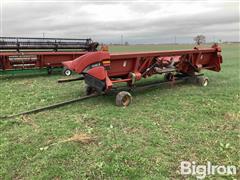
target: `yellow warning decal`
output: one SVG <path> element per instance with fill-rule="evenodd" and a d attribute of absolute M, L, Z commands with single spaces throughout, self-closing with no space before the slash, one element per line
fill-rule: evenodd
<path fill-rule="evenodd" d="M 110 64 L 110 60 L 108 60 L 106 61 L 101 62 L 104 64 Z"/>

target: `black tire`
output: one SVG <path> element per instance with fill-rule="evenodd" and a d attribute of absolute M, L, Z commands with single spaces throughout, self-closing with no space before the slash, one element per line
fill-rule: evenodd
<path fill-rule="evenodd" d="M 172 81 L 174 77 L 174 74 L 172 73 L 168 73 L 164 74 L 164 80 L 167 81 Z"/>
<path fill-rule="evenodd" d="M 67 76 L 71 76 L 72 75 L 72 71 L 70 69 L 64 68 L 63 71 L 63 75 Z"/>
<path fill-rule="evenodd" d="M 85 90 L 85 94 L 88 95 L 96 94 L 97 93 L 96 89 L 90 86 L 86 86 Z"/>
<path fill-rule="evenodd" d="M 51 75 L 53 71 L 51 67 L 48 67 L 47 70 L 48 75 Z"/>
<path fill-rule="evenodd" d="M 132 97 L 130 93 L 125 91 L 122 91 L 118 93 L 116 97 L 116 105 L 119 106 L 125 106 L 125 107 L 129 105 L 129 103 L 130 105 L 132 101 Z"/>
<path fill-rule="evenodd" d="M 209 82 L 209 79 L 206 77 L 202 76 L 197 78 L 197 83 L 201 86 L 205 87 L 208 86 Z"/>

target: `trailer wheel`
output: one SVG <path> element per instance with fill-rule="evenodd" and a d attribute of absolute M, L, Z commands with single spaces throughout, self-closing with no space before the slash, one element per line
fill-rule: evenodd
<path fill-rule="evenodd" d="M 174 74 L 172 73 L 168 73 L 164 74 L 164 79 L 165 81 L 169 81 L 173 80 Z"/>
<path fill-rule="evenodd" d="M 51 75 L 53 71 L 51 67 L 48 67 L 47 70 L 48 75 Z"/>
<path fill-rule="evenodd" d="M 65 68 L 63 70 L 63 74 L 66 76 L 70 76 L 72 73 L 73 72 L 69 69 Z"/>
<path fill-rule="evenodd" d="M 96 94 L 97 93 L 96 89 L 90 86 L 86 86 L 85 93 L 87 95 Z"/>
<path fill-rule="evenodd" d="M 209 82 L 209 79 L 206 77 L 198 77 L 197 81 L 199 85 L 204 87 L 208 86 Z"/>
<path fill-rule="evenodd" d="M 122 91 L 118 93 L 116 97 L 116 105 L 119 106 L 125 106 L 125 107 L 129 105 L 132 101 L 132 97 L 130 93 L 125 91 Z"/>

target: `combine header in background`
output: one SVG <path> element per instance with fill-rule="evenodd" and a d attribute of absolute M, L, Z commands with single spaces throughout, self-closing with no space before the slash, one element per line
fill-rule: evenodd
<path fill-rule="evenodd" d="M 35 38 L 13 37 L 0 37 L 0 73 L 5 73 L 14 71 L 18 70 L 36 70 L 47 69 L 49 74 L 51 73 L 54 68 L 62 67 L 62 62 L 72 60 L 88 52 L 93 51 L 97 51 L 98 43 L 94 42 L 90 39 L 75 39 L 53 38 Z M 72 71 L 64 69 L 64 75 L 70 75 Z"/>
<path fill-rule="evenodd" d="M 142 79 L 158 74 L 162 74 L 165 78 L 165 82 L 173 82 L 189 80 L 197 83 L 202 86 L 207 86 L 209 81 L 207 77 L 205 77 L 200 73 L 203 69 L 215 71 L 220 71 L 220 64 L 222 63 L 221 48 L 214 44 L 211 48 L 207 48 L 201 49 L 195 48 L 191 50 L 160 51 L 148 52 L 115 53 L 109 53 L 105 51 L 90 52 L 72 61 L 63 62 L 63 64 L 66 68 L 76 72 L 82 76 L 75 80 L 84 80 L 87 85 L 86 93 L 89 95 L 97 92 L 100 94 L 109 92 L 113 89 L 117 89 L 116 83 L 120 83 L 125 82 L 129 90 L 133 90 L 137 86 L 136 82 Z M 116 97 L 116 104 L 119 106 L 126 106 L 130 104 L 132 99 L 130 93 L 126 91 L 120 91 Z M 60 82 L 65 82 L 72 81 L 75 79 L 68 79 L 64 80 L 60 80 Z M 153 83 L 149 85 L 145 87 L 152 87 Z"/>

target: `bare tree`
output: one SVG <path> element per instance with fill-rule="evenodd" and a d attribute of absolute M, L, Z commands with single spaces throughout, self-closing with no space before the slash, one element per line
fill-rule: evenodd
<path fill-rule="evenodd" d="M 206 37 L 203 35 L 197 35 L 197 36 L 193 38 L 195 39 L 193 39 L 196 43 L 198 45 L 202 44 L 206 42 Z"/>

